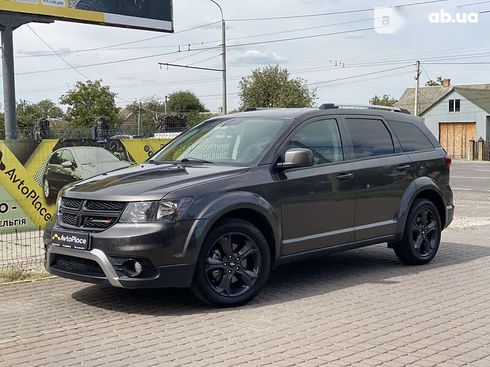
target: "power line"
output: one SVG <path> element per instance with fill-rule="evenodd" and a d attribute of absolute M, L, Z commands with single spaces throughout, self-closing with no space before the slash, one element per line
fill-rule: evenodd
<path fill-rule="evenodd" d="M 360 74 L 352 76 L 340 78 L 324 81 L 309 83 L 309 85 L 316 85 L 329 83 L 339 81 L 345 80 L 367 76 L 383 73 L 396 70 L 404 69 L 409 67 L 413 67 L 414 64 L 409 64 L 411 65 L 406 65 L 398 67 L 386 69 L 368 73 Z"/>
<path fill-rule="evenodd" d="M 217 21 L 215 22 L 207 23 L 189 28 L 169 34 L 160 35 L 142 39 L 109 45 L 92 48 L 77 50 L 72 50 L 59 53 L 59 54 L 63 55 L 77 53 L 82 53 L 87 52 L 96 51 L 128 45 L 140 43 L 145 42 L 152 40 L 168 37 L 172 35 L 179 34 L 198 29 L 213 25 L 222 21 Z M 18 58 L 37 57 L 49 56 L 47 55 L 27 55 L 23 56 L 18 56 Z M 187 44 L 178 44 L 180 45 L 166 46 L 160 46 L 163 47 L 176 48 L 182 46 L 187 46 Z"/>
<path fill-rule="evenodd" d="M 28 23 L 27 26 L 36 37 L 45 45 L 60 59 L 66 64 L 70 67 L 69 68 L 73 70 L 83 77 L 84 79 L 89 80 L 90 80 L 90 78 L 80 71 L 74 66 L 55 51 Z"/>
<path fill-rule="evenodd" d="M 322 13 L 306 14 L 301 15 L 279 16 L 266 17 L 246 18 L 227 19 L 227 21 L 237 22 L 250 21 L 280 20 L 281 19 L 292 19 L 303 18 L 318 17 L 336 15 L 340 15 L 372 11 L 376 8 L 362 8 L 360 9 L 331 12 Z M 423 5 L 449 1 L 447 0 L 430 0 L 421 2 L 396 5 L 392 7 L 405 7 Z"/>

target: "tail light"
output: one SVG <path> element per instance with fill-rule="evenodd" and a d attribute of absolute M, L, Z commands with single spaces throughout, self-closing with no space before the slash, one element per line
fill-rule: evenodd
<path fill-rule="evenodd" d="M 448 168 L 450 168 L 452 163 L 452 156 L 451 158 L 450 154 L 447 153 L 445 157 L 445 161 Z"/>

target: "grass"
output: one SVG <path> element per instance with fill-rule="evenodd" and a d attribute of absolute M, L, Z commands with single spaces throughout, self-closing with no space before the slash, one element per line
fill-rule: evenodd
<path fill-rule="evenodd" d="M 18 268 L 11 268 L 0 272 L 0 283 L 9 283 L 13 282 L 22 281 L 36 280 L 43 279 L 49 277 L 48 273 L 44 271 L 28 271 Z"/>

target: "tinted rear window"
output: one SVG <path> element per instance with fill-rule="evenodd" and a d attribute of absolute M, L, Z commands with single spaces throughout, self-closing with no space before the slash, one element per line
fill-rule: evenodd
<path fill-rule="evenodd" d="M 361 158 L 379 156 L 394 154 L 394 148 L 392 139 L 390 133 L 381 120 L 371 119 L 360 119 L 347 119 L 346 123 L 351 136 L 354 154 L 354 158 Z"/>
<path fill-rule="evenodd" d="M 402 147 L 405 152 L 409 152 L 425 150 L 433 149 L 434 147 L 426 135 L 416 125 L 409 123 L 394 121 L 389 121 L 389 124 L 393 130 L 399 141 Z"/>

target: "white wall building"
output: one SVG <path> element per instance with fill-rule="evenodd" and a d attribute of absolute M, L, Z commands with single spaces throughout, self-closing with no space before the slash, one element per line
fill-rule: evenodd
<path fill-rule="evenodd" d="M 445 79 L 442 86 L 423 87 L 419 88 L 419 114 L 423 119 L 427 126 L 445 149 L 455 158 L 466 158 L 470 147 L 469 141 L 481 138 L 490 140 L 490 84 L 479 84 L 450 86 L 450 79 Z M 413 113 L 415 108 L 414 103 L 415 88 L 408 88 L 404 93 L 396 105 L 406 109 Z"/>

